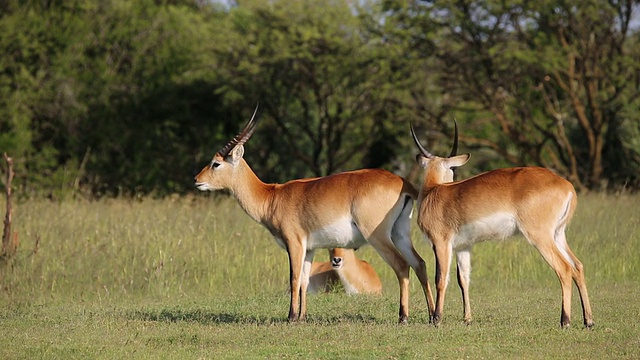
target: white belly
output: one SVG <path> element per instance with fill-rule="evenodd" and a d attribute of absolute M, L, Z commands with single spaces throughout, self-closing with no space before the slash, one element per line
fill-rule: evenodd
<path fill-rule="evenodd" d="M 517 230 L 517 222 L 515 218 L 511 213 L 502 212 L 496 213 L 486 217 L 478 219 L 462 226 L 453 242 L 453 249 L 457 248 L 470 246 L 477 242 L 495 239 L 495 240 L 504 239 L 514 234 Z"/>
<path fill-rule="evenodd" d="M 312 232 L 307 240 L 307 247 L 309 250 L 319 248 L 357 248 L 366 244 L 366 241 L 350 217 L 340 220 L 325 227 Z"/>

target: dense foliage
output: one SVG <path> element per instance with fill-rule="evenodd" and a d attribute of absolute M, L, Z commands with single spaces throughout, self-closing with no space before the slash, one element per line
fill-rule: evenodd
<path fill-rule="evenodd" d="M 640 13 L 637 1 L 574 0 L 516 1 L 373 1 L 328 0 L 308 2 L 254 0 L 231 2 L 184 0 L 27 1 L 5 0 L 0 1 L 0 151 L 10 153 L 16 164 L 15 192 L 27 197 L 46 196 L 58 198 L 79 194 L 90 196 L 149 193 L 160 195 L 193 191 L 192 177 L 248 118 L 258 100 L 264 111 L 263 121 L 247 148 L 247 159 L 264 181 L 284 181 L 295 177 L 318 176 L 361 167 L 386 167 L 416 181 L 415 150 L 407 130 L 411 121 L 434 153 L 448 153 L 454 116 L 460 125 L 462 150 L 472 152 L 474 159 L 464 170 L 462 176 L 501 166 L 538 165 L 550 167 L 583 189 L 637 189 L 640 185 Z"/>

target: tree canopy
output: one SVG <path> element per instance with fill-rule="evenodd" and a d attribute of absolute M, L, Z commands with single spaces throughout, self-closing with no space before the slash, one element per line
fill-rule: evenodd
<path fill-rule="evenodd" d="M 193 192 L 193 176 L 247 120 L 258 101 L 264 118 L 247 147 L 246 158 L 263 181 L 281 181 L 366 167 L 385 167 L 416 182 L 415 149 L 408 131 L 411 122 L 434 153 L 449 153 L 454 118 L 458 120 L 462 150 L 472 152 L 474 160 L 462 169 L 462 177 L 503 166 L 537 165 L 549 167 L 582 189 L 638 189 L 640 178 L 640 2 L 595 0 L 493 1 L 326 0 L 310 2 L 252 0 L 235 2 L 126 0 L 21 1 L 0 0 L 0 150 L 14 157 L 16 194 L 59 198 L 71 195 L 165 194 Z"/>

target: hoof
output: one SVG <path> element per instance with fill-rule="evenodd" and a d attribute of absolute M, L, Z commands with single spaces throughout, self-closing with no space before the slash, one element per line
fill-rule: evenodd
<path fill-rule="evenodd" d="M 440 326 L 442 321 L 441 317 L 434 317 L 431 323 L 436 327 L 439 327 Z"/>
<path fill-rule="evenodd" d="M 297 316 L 289 316 L 288 321 L 290 323 L 296 323 L 305 322 L 306 320 L 306 316 L 299 316 L 295 315 Z"/>
<path fill-rule="evenodd" d="M 595 324 L 592 320 L 591 322 L 589 322 L 585 323 L 585 328 L 590 330 L 594 328 Z"/>

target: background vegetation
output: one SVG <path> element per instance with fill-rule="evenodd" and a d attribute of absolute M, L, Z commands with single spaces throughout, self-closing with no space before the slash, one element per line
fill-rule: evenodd
<path fill-rule="evenodd" d="M 20 242 L 17 255 L 0 257 L 0 358 L 407 358 L 412 357 L 639 358 L 638 299 L 640 287 L 639 200 L 632 192 L 640 187 L 640 39 L 637 1 L 574 0 L 434 1 L 370 0 L 272 1 L 126 0 L 0 0 L 0 151 L 11 154 L 15 163 L 13 228 Z M 559 330 L 560 291 L 556 277 L 533 248 L 521 241 L 477 245 L 471 294 L 475 321 L 469 328 L 461 323 L 460 299 L 452 282 L 442 328 L 431 328 L 417 282 L 412 280 L 410 325 L 396 326 L 398 291 L 394 275 L 369 246 L 358 255 L 373 264 L 383 280 L 383 297 L 350 297 L 338 292 L 310 298 L 310 320 L 303 324 L 287 324 L 287 259 L 265 230 L 245 216 L 234 201 L 220 195 L 195 193 L 192 177 L 248 118 L 258 100 L 264 110 L 263 120 L 247 148 L 247 159 L 264 181 L 280 181 L 365 167 L 384 167 L 417 182 L 419 173 L 413 162 L 414 147 L 407 130 L 411 121 L 434 153 L 448 153 L 454 117 L 461 127 L 462 151 L 472 151 L 474 160 L 461 171 L 462 177 L 499 166 L 542 165 L 553 169 L 583 190 L 617 190 L 610 193 L 584 192 L 568 235 L 573 250 L 585 264 L 596 324 L 592 332 L 581 329 L 580 305 L 574 293 L 573 329 Z M 413 238 L 433 277 L 433 255 L 414 228 Z"/>
<path fill-rule="evenodd" d="M 640 248 L 637 243 L 640 226 L 640 200 L 637 195 L 609 196 L 589 194 L 580 198 L 580 205 L 568 232 L 568 242 L 584 264 L 596 325 L 593 330 L 583 330 L 579 299 L 574 287 L 572 329 L 560 330 L 560 285 L 555 275 L 536 250 L 523 239 L 494 243 L 485 243 L 474 246 L 471 294 L 474 324 L 463 325 L 460 295 L 454 280 L 450 285 L 443 324 L 437 329 L 429 325 L 425 301 L 414 275 L 411 280 L 410 324 L 397 326 L 398 286 L 394 274 L 370 246 L 359 249 L 358 256 L 370 262 L 378 272 L 383 284 L 383 296 L 349 296 L 341 292 L 309 297 L 309 321 L 303 324 L 288 324 L 287 253 L 278 247 L 266 230 L 248 218 L 231 198 L 178 197 L 165 199 L 80 201 L 59 203 L 33 199 L 16 207 L 14 229 L 20 233 L 21 244 L 17 256 L 0 271 L 0 320 L 3 335 L 0 339 L 0 357 L 6 359 L 29 358 L 97 359 L 104 358 L 389 358 L 639 358 L 640 338 L 638 297 L 640 293 Z M 435 265 L 432 252 L 414 227 L 413 240 L 427 262 L 432 285 Z M 319 251 L 316 257 L 320 261 L 328 255 Z"/>
<path fill-rule="evenodd" d="M 516 1 L 467 1 L 339 0 L 303 2 L 253 0 L 229 2 L 184 0 L 160 1 L 89 0 L 41 1 L 1 0 L 0 5 L 0 147 L 16 160 L 16 194 L 23 197 L 46 196 L 59 199 L 80 194 L 85 196 L 186 193 L 192 186 L 192 177 L 246 120 L 258 100 L 265 111 L 264 119 L 248 147 L 247 159 L 265 181 L 279 181 L 364 167 L 384 167 L 415 180 L 414 149 L 407 130 L 412 121 L 434 152 L 448 152 L 454 117 L 461 126 L 462 151 L 473 151 L 474 160 L 462 176 L 506 165 L 542 165 L 554 169 L 582 189 L 637 189 L 640 177 L 640 39 L 637 1 L 576 0 Z"/>

